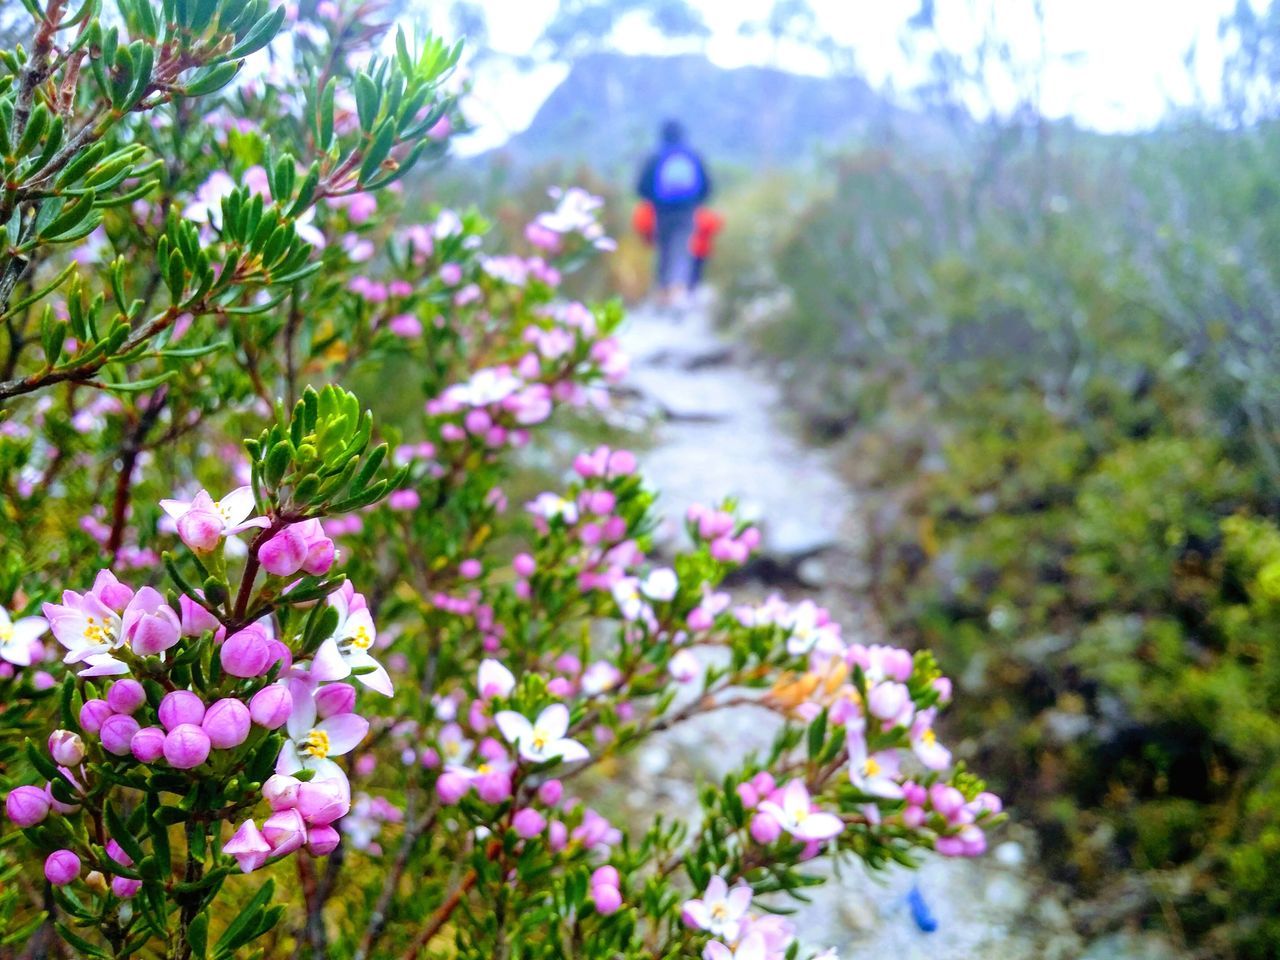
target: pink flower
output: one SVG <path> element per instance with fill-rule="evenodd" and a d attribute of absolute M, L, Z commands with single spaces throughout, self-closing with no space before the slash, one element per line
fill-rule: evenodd
<path fill-rule="evenodd" d="M 617 911 L 622 906 L 622 898 L 619 890 L 613 886 L 602 884 L 591 888 L 591 897 L 596 910 L 602 915 L 609 915 Z"/>
<path fill-rule="evenodd" d="M 298 788 L 298 799 L 297 808 L 305 821 L 311 825 L 327 825 L 345 816 L 351 805 L 349 784 L 344 777 L 317 777 L 310 781 L 302 782 Z"/>
<path fill-rule="evenodd" d="M 262 792 L 265 799 L 273 811 L 294 808 L 298 803 L 298 796 L 301 782 L 294 777 L 280 774 L 272 774 L 263 785 Z"/>
<path fill-rule="evenodd" d="M 130 742 L 130 751 L 137 760 L 144 763 L 149 763 L 153 762 L 163 755 L 166 733 L 161 727 L 150 726 L 141 729 L 135 734 Z"/>
<path fill-rule="evenodd" d="M 306 840 L 307 829 L 302 817 L 297 809 L 288 809 L 275 812 L 265 821 L 261 831 L 263 837 L 271 847 L 272 856 L 284 856 L 302 847 Z"/>
<path fill-rule="evenodd" d="M 273 730 L 283 725 L 287 720 L 293 708 L 292 696 L 287 686 L 283 683 L 273 683 L 255 693 L 249 702 L 249 710 L 252 721 L 265 729 Z"/>
<path fill-rule="evenodd" d="M 274 660 L 271 638 L 262 626 L 255 623 L 233 634 L 224 641 L 218 653 L 223 670 L 231 676 L 242 678 L 251 678 L 260 676 L 267 672 Z"/>
<path fill-rule="evenodd" d="M 256 505 L 251 486 L 241 486 L 218 501 L 214 501 L 206 490 L 201 490 L 191 502 L 173 499 L 160 500 L 160 506 L 176 521 L 179 536 L 188 547 L 197 552 L 209 552 L 215 549 L 223 537 L 231 536 L 251 528 L 264 528 L 270 525 L 266 517 L 249 518 Z"/>
<path fill-rule="evenodd" d="M 122 679 L 114 683 L 108 692 L 107 699 L 108 704 L 115 713 L 130 714 L 136 712 L 146 701 L 145 690 L 138 681 L 131 679 Z"/>
<path fill-rule="evenodd" d="M 43 790 L 34 786 L 20 786 L 13 789 L 6 798 L 5 804 L 7 817 L 19 828 L 28 828 L 39 824 L 47 817 L 50 807 L 49 799 Z"/>
<path fill-rule="evenodd" d="M 233 698 L 223 698 L 210 705 L 201 722 L 201 729 L 206 733 L 212 746 L 219 749 L 229 749 L 238 746 L 247 739 L 251 725 L 250 710 L 241 700 Z"/>
<path fill-rule="evenodd" d="M 100 736 L 103 748 L 110 753 L 119 756 L 125 756 L 130 754 L 131 741 L 140 728 L 139 723 L 130 716 L 123 714 L 114 714 L 104 722 L 100 731 Z"/>
<path fill-rule="evenodd" d="M 780 804 L 769 799 L 760 803 L 760 811 L 773 817 L 783 829 L 800 840 L 809 841 L 825 841 L 839 834 L 844 828 L 843 822 L 833 814 L 815 811 L 803 781 L 797 779 L 791 781 L 783 791 Z"/>
<path fill-rule="evenodd" d="M 762 845 L 768 845 L 776 841 L 782 831 L 781 826 L 776 818 L 769 813 L 757 812 L 752 817 L 749 827 L 752 838 Z"/>
<path fill-rule="evenodd" d="M 79 725 L 87 734 L 98 734 L 103 723 L 113 712 L 105 700 L 98 698 L 88 700 L 84 703 L 79 713 Z"/>
<path fill-rule="evenodd" d="M 94 591 L 83 594 L 65 590 L 62 604 L 45 603 L 42 609 L 55 637 L 68 650 L 63 661 L 69 664 L 86 663 L 88 667 L 81 672 L 82 676 L 113 675 L 127 673 L 127 666 L 111 653 L 122 644 L 120 615 Z"/>
<path fill-rule="evenodd" d="M 480 695 L 484 700 L 509 697 L 515 686 L 515 679 L 512 673 L 498 661 L 493 659 L 483 659 L 480 665 L 478 676 L 478 683 Z"/>
<path fill-rule="evenodd" d="M 523 839 L 530 839 L 541 834 L 546 826 L 546 819 L 542 814 L 532 808 L 526 807 L 518 811 L 513 817 L 512 826 L 517 835 Z"/>
<path fill-rule="evenodd" d="M 271 854 L 271 846 L 264 837 L 253 820 L 249 819 L 242 823 L 230 840 L 223 846 L 222 852 L 235 858 L 242 872 L 249 873 L 261 867 Z"/>
<path fill-rule="evenodd" d="M 301 569 L 308 556 L 308 545 L 296 523 L 286 527 L 275 534 L 258 549 L 258 558 L 262 566 L 269 574 L 282 577 L 292 576 Z"/>
<path fill-rule="evenodd" d="M 46 859 L 44 866 L 44 874 L 49 883 L 55 886 L 62 886 L 72 883 L 78 876 L 81 869 L 81 862 L 79 858 L 73 851 L 66 849 L 61 849 L 53 852 Z"/>
<path fill-rule="evenodd" d="M 448 807 L 456 804 L 471 790 L 471 781 L 461 773 L 446 771 L 440 775 L 436 783 L 436 792 L 441 802 Z"/>
<path fill-rule="evenodd" d="M 312 826 L 307 833 L 307 851 L 313 856 L 326 856 L 336 849 L 340 842 L 340 836 L 337 830 L 328 825 Z"/>
<path fill-rule="evenodd" d="M 83 761 L 85 753 L 84 743 L 79 735 L 64 729 L 58 729 L 51 734 L 48 740 L 48 747 L 51 757 L 58 766 L 74 767 Z"/>
<path fill-rule="evenodd" d="M 137 592 L 123 612 L 121 620 L 121 633 L 124 640 L 128 642 L 135 653 L 145 656 L 161 653 L 175 645 L 181 637 L 181 624 L 177 614 L 165 603 L 162 594 L 150 587 L 143 587 Z"/>
<path fill-rule="evenodd" d="M 898 752 L 894 750 L 881 751 L 875 754 L 868 754 L 865 732 L 852 723 L 848 729 L 847 744 L 849 755 L 849 779 L 859 791 L 873 797 L 895 799 L 903 797 L 902 788 L 898 782 L 899 766 Z"/>
<path fill-rule="evenodd" d="M 198 696 L 190 691 L 178 690 L 169 692 L 162 698 L 158 711 L 159 720 L 167 731 L 171 731 L 179 725 L 184 724 L 200 725 L 205 713 L 205 706 Z"/>
<path fill-rule="evenodd" d="M 163 748 L 164 757 L 170 765 L 178 769 L 189 769 L 200 765 L 207 759 L 212 745 L 210 739 L 201 727 L 188 723 L 183 723 L 174 727 L 166 736 Z"/>

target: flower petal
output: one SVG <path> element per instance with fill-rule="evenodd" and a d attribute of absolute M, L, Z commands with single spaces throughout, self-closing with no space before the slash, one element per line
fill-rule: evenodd
<path fill-rule="evenodd" d="M 317 650 L 312 661 L 309 672 L 311 679 L 320 682 L 329 682 L 343 679 L 351 675 L 351 667 L 347 660 L 341 655 L 336 638 L 330 637 L 323 642 Z"/>
<path fill-rule="evenodd" d="M 495 722 L 504 737 L 509 743 L 518 744 L 532 740 L 533 736 L 533 726 L 527 718 L 514 711 L 500 711 L 495 716 Z"/>
<path fill-rule="evenodd" d="M 369 731 L 369 720 L 357 714 L 347 713 L 330 717 L 319 723 L 317 729 L 327 733 L 330 739 L 328 754 L 334 756 L 346 754 L 360 743 Z"/>
<path fill-rule="evenodd" d="M 590 753 L 584 745 L 573 739 L 560 739 L 550 742 L 545 752 L 547 757 L 558 757 L 562 762 L 569 763 L 590 759 Z"/>
<path fill-rule="evenodd" d="M 560 740 L 568 730 L 570 716 L 568 708 L 564 704 L 556 703 L 545 708 L 539 715 L 534 724 L 535 730 L 547 741 Z"/>

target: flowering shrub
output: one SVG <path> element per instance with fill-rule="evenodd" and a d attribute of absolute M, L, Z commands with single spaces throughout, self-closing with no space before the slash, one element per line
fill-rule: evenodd
<path fill-rule="evenodd" d="M 396 36 L 391 57 L 378 57 L 374 5 L 323 3 L 290 10 L 234 0 L 127 2 L 114 26 L 99 19 L 95 0 L 76 12 L 31 3 L 31 48 L 7 56 L 0 101 L 8 246 L 0 256 L 0 312 L 8 335 L 0 373 L 0 775 L 6 788 L 3 884 L 0 905 L 5 942 L 61 940 L 79 956 L 225 957 L 307 950 L 318 956 L 374 956 L 795 957 L 803 948 L 781 914 L 787 895 L 820 880 L 803 865 L 820 856 L 909 863 L 915 851 L 976 856 L 1001 805 L 934 737 L 935 717 L 951 696 L 930 655 L 853 641 L 812 601 L 736 603 L 720 585 L 759 545 L 758 531 L 719 506 L 689 512 L 686 547 L 662 559 L 653 545 L 653 500 L 629 451 L 600 447 L 576 457 L 567 483 L 512 506 L 505 491 L 515 452 L 564 405 L 591 411 L 624 372 L 614 307 L 589 308 L 559 295 L 562 270 L 607 247 L 594 197 L 570 189 L 528 227 L 529 255 L 489 250 L 484 220 L 417 201 L 426 185 L 403 179 L 421 158 L 441 154 L 460 121 L 447 91 L 458 49 Z M 601 767 L 676 724 L 726 709 L 762 711 L 780 719 L 773 747 L 700 795 L 698 809 L 633 830 L 590 806 Z M 376 419 L 347 388 L 364 382 L 380 411 Z"/>

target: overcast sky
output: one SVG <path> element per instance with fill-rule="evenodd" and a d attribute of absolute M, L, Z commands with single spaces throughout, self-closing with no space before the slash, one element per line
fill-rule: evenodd
<path fill-rule="evenodd" d="M 1193 102 L 1197 84 L 1211 99 L 1222 63 L 1216 27 L 1236 0 L 1045 0 L 1049 69 L 1045 77 L 1044 110 L 1051 116 L 1073 115 L 1083 125 L 1109 131 L 1145 128 L 1157 122 L 1169 106 Z M 919 0 L 811 0 L 825 31 L 854 50 L 860 71 L 875 85 L 907 91 L 922 77 L 920 65 L 904 54 L 900 43 L 904 22 L 919 8 Z M 471 116 L 482 129 L 464 149 L 471 153 L 497 144 L 527 125 L 545 98 L 564 76 L 563 67 L 549 66 L 519 76 L 494 65 L 477 70 Z M 1009 38 L 1018 56 L 1036 58 L 1040 34 L 1030 14 L 1031 0 L 936 0 L 940 33 L 961 48 L 979 34 L 972 6 L 996 11 L 1001 33 Z M 767 41 L 742 39 L 737 30 L 743 20 L 763 16 L 771 0 L 693 0 L 714 32 L 706 51 L 713 61 L 725 66 L 768 62 L 772 53 Z M 492 46 L 510 54 L 526 53 L 556 7 L 557 0 L 480 0 L 488 11 Z M 619 47 L 629 53 L 669 53 L 670 46 L 642 30 L 626 30 Z M 814 60 L 793 53 L 782 62 L 790 69 L 815 72 Z M 1197 77 L 1189 76 L 1182 58 L 1193 42 L 1199 50 Z"/>

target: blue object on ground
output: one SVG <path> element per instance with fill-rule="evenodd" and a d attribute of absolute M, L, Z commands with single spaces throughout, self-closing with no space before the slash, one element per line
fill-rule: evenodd
<path fill-rule="evenodd" d="M 907 900 L 914 920 L 919 929 L 926 933 L 931 933 L 936 931 L 938 927 L 938 922 L 931 912 L 918 886 L 914 884 L 907 896 Z"/>

